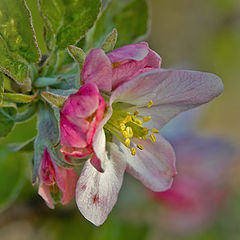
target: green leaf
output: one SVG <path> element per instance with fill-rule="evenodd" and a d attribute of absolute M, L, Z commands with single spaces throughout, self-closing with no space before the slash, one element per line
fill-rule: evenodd
<path fill-rule="evenodd" d="M 2 94 L 4 99 L 5 100 L 21 103 L 27 103 L 32 102 L 35 98 L 37 96 L 33 95 L 28 95 L 17 93 L 4 93 Z"/>
<path fill-rule="evenodd" d="M 0 211 L 4 210 L 7 207 L 14 201 L 20 192 L 23 186 L 26 179 L 26 164 L 25 157 L 23 154 L 19 153 L 10 153 L 4 145 L 3 148 L 0 148 L 0 190 L 1 188 L 0 195 Z"/>
<path fill-rule="evenodd" d="M 0 61 L 0 70 L 21 84 L 27 78 L 28 74 L 28 63 L 37 62 L 39 59 L 40 55 L 36 40 L 32 26 L 31 14 L 24 0 L 1 0 L 0 3 L 0 52 L 1 56 Z"/>
<path fill-rule="evenodd" d="M 49 92 L 41 92 L 41 96 L 49 103 L 53 106 L 57 108 L 62 108 L 64 105 L 67 99 L 67 97 L 59 95 Z"/>
<path fill-rule="evenodd" d="M 32 152 L 33 150 L 35 137 L 23 143 L 12 143 L 8 145 L 9 150 L 12 152 L 17 152 L 21 151 L 22 152 Z"/>
<path fill-rule="evenodd" d="M 97 17 L 100 10 L 101 4 L 101 0 L 77 0 L 73 1 L 65 0 L 38 0 L 41 12 L 45 22 L 54 35 L 56 43 L 57 49 L 64 49 L 69 45 L 76 44 L 86 33 L 93 25 Z M 46 38 L 47 43 L 49 46 L 49 33 L 47 32 L 48 36 Z"/>
<path fill-rule="evenodd" d="M 116 28 L 118 32 L 118 40 L 116 46 L 116 48 L 120 47 L 124 45 L 136 42 L 141 40 L 145 38 L 148 31 L 149 19 L 148 6 L 145 0 L 128 0 L 126 1 L 112 0 L 106 7 L 98 19 L 93 29 L 90 30 L 87 36 L 87 43 L 86 45 L 88 50 L 92 48 L 96 48 L 101 47 L 104 40 L 113 29 Z"/>
<path fill-rule="evenodd" d="M 117 40 L 117 36 L 118 34 L 116 29 L 114 28 L 112 32 L 108 34 L 108 35 L 104 41 L 101 47 L 105 52 L 108 52 L 113 50 L 116 44 Z"/>
<path fill-rule="evenodd" d="M 14 105 L 15 104 L 9 103 L 7 103 L 3 102 L 0 108 L 0 138 L 5 137 L 10 133 L 13 128 L 15 124 L 15 118 L 14 118 L 16 114 L 17 110 Z"/>
<path fill-rule="evenodd" d="M 68 48 L 69 53 L 76 62 L 79 63 L 79 66 L 81 70 L 83 66 L 85 61 L 86 55 L 84 51 L 82 49 L 72 45 L 69 45 Z"/>
<path fill-rule="evenodd" d="M 0 106 L 1 106 L 3 99 L 4 85 L 4 80 L 3 75 L 4 74 L 0 73 Z"/>

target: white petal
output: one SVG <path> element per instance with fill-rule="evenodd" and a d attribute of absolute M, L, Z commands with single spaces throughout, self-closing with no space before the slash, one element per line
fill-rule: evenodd
<path fill-rule="evenodd" d="M 123 102 L 135 105 L 138 109 L 140 106 L 140 113 L 146 115 L 151 115 L 154 121 L 159 122 L 158 127 L 161 127 L 168 121 L 179 113 L 189 109 L 208 102 L 220 94 L 224 88 L 220 78 L 213 74 L 193 71 L 166 70 L 162 69 L 160 70 L 154 70 L 140 75 L 134 79 L 123 84 L 116 89 L 113 93 L 111 99 L 112 102 Z M 154 104 L 150 109 L 144 106 L 151 100 L 152 100 Z"/>
<path fill-rule="evenodd" d="M 94 224 L 98 226 L 103 224 L 116 202 L 118 197 L 119 192 L 122 184 L 124 172 L 126 167 L 126 163 L 124 159 L 124 155 L 119 149 L 117 145 L 113 144 L 109 144 L 109 151 L 107 154 L 111 157 L 105 161 L 105 171 L 101 172 L 97 171 L 92 165 L 89 159 L 85 164 L 77 184 L 76 193 L 76 201 L 79 209 L 85 218 Z"/>
<path fill-rule="evenodd" d="M 99 159 L 101 164 L 101 167 L 104 171 L 105 165 L 104 167 L 104 163 L 106 159 L 106 138 L 105 133 L 103 127 L 110 118 L 112 114 L 112 109 L 111 104 L 108 109 L 108 111 L 104 118 L 103 118 L 96 131 L 93 138 L 93 148 L 96 155 Z"/>
<path fill-rule="evenodd" d="M 156 192 L 164 191 L 170 188 L 173 180 L 173 178 L 176 174 L 175 161 L 175 154 L 173 149 L 169 143 L 162 137 L 158 136 L 157 142 L 153 143 L 149 140 L 146 141 L 144 140 L 135 139 L 137 143 L 141 144 L 144 148 L 144 150 L 140 150 L 136 148 L 136 155 L 132 156 L 129 152 L 127 159 L 127 171 L 139 180 L 147 187 L 153 191 L 158 191 Z"/>

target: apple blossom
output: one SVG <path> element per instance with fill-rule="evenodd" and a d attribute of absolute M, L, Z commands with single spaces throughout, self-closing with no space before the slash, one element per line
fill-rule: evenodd
<path fill-rule="evenodd" d="M 79 209 L 85 218 L 97 225 L 101 225 L 105 220 L 116 202 L 119 191 L 121 187 L 125 170 L 141 181 L 145 186 L 154 191 L 164 191 L 170 188 L 173 178 L 176 174 L 175 163 L 175 155 L 171 146 L 159 133 L 159 129 L 165 125 L 169 120 L 181 112 L 207 102 L 222 93 L 223 85 L 220 78 L 213 74 L 181 70 L 167 70 L 160 68 L 161 58 L 149 48 L 147 43 L 138 43 L 119 48 L 107 54 L 102 49 L 93 49 L 87 56 L 82 71 L 81 78 L 83 85 L 76 94 L 70 96 L 61 112 L 61 142 L 63 146 L 62 150 L 66 156 L 72 156 L 73 152 L 81 152 L 84 156 L 90 154 L 82 170 L 76 189 L 76 201 Z M 101 96 L 106 100 L 104 105 Z M 70 147 L 71 151 L 64 151 Z M 93 91 L 86 90 L 90 87 Z"/>
<path fill-rule="evenodd" d="M 210 224 L 219 210 L 224 204 L 229 192 L 229 186 L 227 178 L 232 165 L 233 165 L 235 152 L 234 147 L 230 143 L 217 138 L 198 136 L 190 134 L 175 138 L 176 139 L 170 138 L 169 140 L 176 152 L 178 173 L 171 188 L 164 192 L 151 192 L 151 195 L 163 206 L 165 206 L 165 210 L 157 217 L 159 222 L 167 227 L 171 225 L 171 231 L 181 232 L 183 233 L 200 229 Z"/>

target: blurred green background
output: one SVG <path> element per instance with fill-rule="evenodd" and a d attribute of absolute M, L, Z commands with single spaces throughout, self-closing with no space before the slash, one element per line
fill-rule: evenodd
<path fill-rule="evenodd" d="M 97 240 L 126 239 L 147 240 L 168 239 L 190 239 L 194 240 L 207 239 L 223 239 L 240 240 L 240 157 L 236 161 L 229 174 L 230 193 L 226 203 L 214 218 L 214 222 L 204 228 L 184 234 L 171 231 L 160 224 L 164 219 L 160 220 L 163 206 L 149 199 L 145 187 L 126 174 L 123 186 L 117 203 L 105 224 L 100 227 L 95 227 L 83 218 L 77 209 L 74 202 L 67 206 L 57 206 L 55 210 L 48 209 L 43 200 L 37 194 L 37 189 L 31 185 L 31 155 L 23 156 L 18 153 L 10 154 L 7 161 L 13 166 L 11 172 L 4 171 L 6 160 L 2 160 L 8 153 L 5 147 L 8 142 L 22 142 L 32 137 L 36 134 L 35 126 L 36 122 L 35 118 L 28 122 L 17 126 L 7 139 L 1 141 L 0 154 L 0 180 L 4 173 L 9 175 L 9 182 L 5 183 L 1 181 L 0 192 L 8 202 L 14 201 L 16 202 L 0 214 L 0 240 L 51 240 L 92 239 Z M 225 138 L 235 143 L 239 148 L 240 138 L 240 107 L 239 103 L 240 77 L 240 0 L 234 0 L 149 0 L 152 16 L 152 23 L 151 32 L 147 40 L 152 48 L 163 58 L 163 68 L 176 68 L 197 70 L 215 73 L 223 79 L 225 90 L 221 96 L 206 106 L 199 128 L 199 133 L 204 133 Z M 33 14 L 33 22 L 41 50 L 45 50 L 42 37 L 42 23 L 34 0 L 25 0 Z M 8 194 L 8 189 L 15 187 L 16 191 L 24 185 L 19 197 L 15 200 L 14 193 Z M 19 181 L 18 186 L 12 186 L 11 179 L 24 179 Z M 0 207 L 4 204 L 0 201 Z"/>

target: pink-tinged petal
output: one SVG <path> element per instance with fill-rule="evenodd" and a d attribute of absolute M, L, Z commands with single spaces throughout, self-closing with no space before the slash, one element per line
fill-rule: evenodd
<path fill-rule="evenodd" d="M 55 164 L 56 179 L 56 183 L 62 192 L 62 194 L 63 194 L 61 203 L 64 204 L 66 204 L 72 200 L 75 195 L 75 191 L 78 178 L 78 177 L 74 168 L 69 169 L 58 166 Z"/>
<path fill-rule="evenodd" d="M 38 191 L 38 193 L 45 201 L 48 207 L 52 209 L 54 208 L 53 200 L 51 196 L 50 190 L 50 186 L 47 185 L 43 183 L 40 183 Z"/>
<path fill-rule="evenodd" d="M 124 82 L 128 81 L 134 78 L 140 74 L 145 68 L 148 64 L 148 57 L 145 57 L 143 60 L 139 61 L 131 61 L 121 64 L 118 66 L 113 68 L 113 74 L 112 79 L 113 89 L 114 89 Z M 149 68 L 148 69 L 149 71 Z"/>
<path fill-rule="evenodd" d="M 105 133 L 103 129 L 103 127 L 107 122 L 110 118 L 112 114 L 112 109 L 111 102 L 108 108 L 108 111 L 100 123 L 94 135 L 93 140 L 93 148 L 96 155 L 99 159 L 101 163 L 101 167 L 104 171 L 104 164 L 106 157 L 105 153 L 106 151 L 106 138 Z"/>
<path fill-rule="evenodd" d="M 62 114 L 61 115 L 61 120 L 60 124 L 61 134 L 61 143 L 63 146 L 67 146 L 75 148 L 83 148 L 87 146 L 87 138 L 86 134 L 89 127 L 89 122 L 83 119 L 81 119 L 79 120 L 79 124 L 77 125 L 73 123 Z"/>
<path fill-rule="evenodd" d="M 148 60 L 147 67 L 156 68 L 160 68 L 161 66 L 162 59 L 161 58 L 156 52 L 150 49 L 148 55 Z"/>
<path fill-rule="evenodd" d="M 148 55 L 149 51 L 148 44 L 145 42 L 140 42 L 142 43 L 138 43 L 124 46 L 117 49 L 107 54 L 108 58 L 110 59 L 111 63 L 121 62 L 127 60 L 131 60 L 140 61 L 142 60 Z"/>
<path fill-rule="evenodd" d="M 119 86 L 113 93 L 111 97 L 111 102 L 123 102 L 139 106 L 136 106 L 142 115 L 151 115 L 153 122 L 158 123 L 158 127 L 162 127 L 168 121 L 179 113 L 202 104 L 206 103 L 219 95 L 223 90 L 223 85 L 220 78 L 213 74 L 194 71 L 166 70 L 161 69 L 157 70 L 153 70 L 140 75 L 134 79 Z M 152 100 L 154 105 L 149 108 L 143 106 Z"/>
<path fill-rule="evenodd" d="M 100 163 L 100 168 L 104 170 L 105 169 L 105 165 L 104 165 L 106 158 L 106 138 L 105 133 L 102 127 L 96 131 L 96 132 L 93 139 L 93 148 L 97 158 L 99 159 Z"/>
<path fill-rule="evenodd" d="M 119 151 L 118 147 L 114 144 L 110 144 L 109 148 L 109 152 L 110 158 L 105 163 L 105 172 L 100 172 L 90 163 L 89 159 L 85 164 L 77 184 L 76 193 L 76 201 L 79 209 L 85 218 L 97 226 L 103 224 L 116 202 L 118 197 L 118 194 L 122 184 L 124 172 L 126 167 L 126 163 L 124 160 L 124 155 Z"/>
<path fill-rule="evenodd" d="M 84 148 L 76 148 L 64 146 L 59 150 L 65 155 L 66 160 L 67 159 L 69 158 L 67 157 L 83 158 L 87 157 L 88 156 L 93 153 L 93 150 L 91 146 Z"/>
<path fill-rule="evenodd" d="M 51 195 L 52 192 L 59 188 L 62 193 L 62 197 L 61 201 L 63 205 L 67 203 L 74 197 L 75 193 L 76 184 L 78 179 L 77 175 L 74 169 L 68 169 L 58 166 L 52 159 L 46 147 L 41 161 L 39 172 L 39 176 L 40 182 L 39 189 L 38 193 L 43 197 L 47 204 L 50 208 L 54 208 L 54 201 Z"/>
<path fill-rule="evenodd" d="M 83 85 L 78 91 L 78 92 L 70 96 L 67 100 L 61 112 L 63 114 L 70 117 L 81 118 L 86 118 L 90 116 L 97 110 L 99 103 L 99 91 L 96 85 L 92 83 L 90 83 Z"/>
<path fill-rule="evenodd" d="M 143 183 L 147 187 L 153 191 L 164 191 L 170 188 L 174 177 L 176 175 L 175 160 L 175 154 L 173 149 L 171 146 L 166 140 L 159 136 L 154 144 L 149 140 L 146 141 L 144 140 L 135 139 L 136 143 L 140 144 L 145 148 L 142 150 L 136 149 L 136 155 L 134 156 L 131 155 L 129 149 L 127 149 L 128 156 L 126 157 L 127 161 L 127 171 L 132 175 Z"/>
<path fill-rule="evenodd" d="M 101 165 L 102 165 L 100 160 L 101 159 L 97 158 L 96 154 L 92 154 L 94 155 L 91 157 L 90 163 L 91 163 L 93 167 L 95 167 L 96 170 L 100 172 L 104 172 L 104 171 Z"/>
<path fill-rule="evenodd" d="M 93 136 L 103 116 L 105 109 L 105 102 L 102 96 L 101 96 L 97 87 L 94 83 L 87 83 L 80 88 L 78 92 L 70 96 L 66 102 L 60 114 L 61 143 L 63 147 L 61 151 L 67 153 L 66 149 L 74 148 L 75 153 L 77 148 L 80 149 L 80 156 L 83 148 L 89 148 L 90 145 L 92 145 Z"/>
<path fill-rule="evenodd" d="M 40 166 L 39 172 L 39 176 L 42 183 L 49 185 L 54 184 L 55 179 L 55 172 L 54 165 L 52 161 L 49 153 L 48 152 L 47 148 L 45 148 L 43 154 Z"/>
<path fill-rule="evenodd" d="M 95 83 L 98 87 L 99 89 L 107 91 L 111 91 L 112 87 L 112 65 L 109 59 L 102 49 L 97 48 L 90 51 L 86 58 L 84 66 L 82 70 L 81 79 L 84 84 L 89 83 Z"/>

